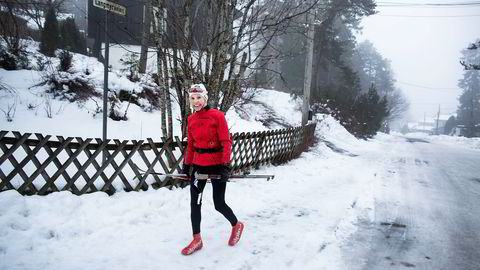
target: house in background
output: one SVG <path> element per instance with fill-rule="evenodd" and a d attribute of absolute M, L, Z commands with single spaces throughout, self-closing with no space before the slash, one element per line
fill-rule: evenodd
<path fill-rule="evenodd" d="M 425 119 L 425 121 L 421 122 L 411 122 L 407 123 L 407 128 L 406 133 L 417 133 L 417 132 L 429 134 L 433 134 L 435 130 L 435 121 L 432 119 Z"/>
<path fill-rule="evenodd" d="M 140 45 L 142 40 L 143 26 L 147 12 L 145 4 L 146 0 L 113 0 L 113 2 L 126 7 L 126 15 L 122 16 L 114 13 L 108 13 L 108 35 L 111 42 L 117 44 Z M 186 15 L 183 9 L 185 0 L 166 0 L 163 12 L 165 22 L 163 45 L 170 48 L 183 43 L 184 35 L 184 24 Z M 192 39 L 191 41 L 193 50 L 204 50 L 208 46 L 207 23 L 206 18 L 218 16 L 213 13 L 203 1 L 193 1 L 190 15 L 192 22 Z M 104 40 L 104 29 L 105 11 L 93 6 L 93 0 L 88 0 L 87 11 L 87 31 L 89 40 Z M 155 41 L 152 34 L 149 41 L 150 46 L 155 46 Z M 234 15 L 235 19 L 241 17 L 241 12 L 237 9 Z M 157 23 L 154 18 L 152 18 L 152 24 Z M 149 33 L 153 33 L 152 25 Z M 80 1 L 87 1 L 87 0 L 77 0 Z"/>
<path fill-rule="evenodd" d="M 440 115 L 436 117 L 429 117 L 424 119 L 424 121 L 418 122 L 409 122 L 402 130 L 403 133 L 416 132 L 426 133 L 432 135 L 437 135 L 441 134 L 450 135 L 455 132 L 456 122 L 456 114 L 443 114 L 445 115 Z"/>

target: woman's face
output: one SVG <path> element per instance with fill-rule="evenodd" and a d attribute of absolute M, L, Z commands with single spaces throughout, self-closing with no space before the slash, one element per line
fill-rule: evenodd
<path fill-rule="evenodd" d="M 198 94 L 194 94 L 190 96 L 190 103 L 192 107 L 193 107 L 195 111 L 199 111 L 207 104 L 205 104 L 206 102 L 204 98 L 200 95 Z"/>

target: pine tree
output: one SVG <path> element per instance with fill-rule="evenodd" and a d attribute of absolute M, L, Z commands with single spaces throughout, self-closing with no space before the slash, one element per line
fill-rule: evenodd
<path fill-rule="evenodd" d="M 444 130 L 443 134 L 448 135 L 450 135 L 456 126 L 456 120 L 455 116 L 450 116 L 446 123 L 445 122 Z"/>
<path fill-rule="evenodd" d="M 371 84 L 368 92 L 360 96 L 355 104 L 355 116 L 357 121 L 357 125 L 354 129 L 354 133 L 357 137 L 361 137 L 366 138 L 374 136 L 380 130 L 385 119 L 388 115 L 388 104 L 387 100 L 385 96 L 381 98 L 380 97 L 374 84 Z"/>
<path fill-rule="evenodd" d="M 470 61 L 470 59 L 466 60 L 465 58 L 459 61 L 462 66 L 464 66 L 465 70 L 480 70 L 480 59 L 475 59 L 474 61 Z M 478 52 L 479 49 L 480 51 L 480 39 L 477 39 L 476 42 L 473 43 L 468 46 L 467 49 L 472 51 L 473 54 L 477 52 L 473 52 L 474 50 Z"/>
<path fill-rule="evenodd" d="M 126 73 L 127 78 L 131 81 L 138 81 L 139 79 L 138 75 L 139 71 L 139 58 L 137 54 L 132 52 L 130 52 L 126 54 L 120 59 L 121 65 L 122 63 L 123 68 L 120 69 L 121 72 Z"/>
<path fill-rule="evenodd" d="M 478 70 L 469 70 L 464 72 L 464 78 L 459 81 L 459 86 L 464 90 L 459 99 L 460 104 L 457 110 L 458 120 L 459 124 L 463 125 L 464 129 L 462 135 L 469 137 L 480 136 L 480 75 Z"/>
<path fill-rule="evenodd" d="M 459 99 L 460 104 L 457 110 L 457 123 L 464 127 L 462 135 L 469 137 L 480 136 L 480 71 L 472 69 L 464 71 L 463 79 L 459 80 L 458 86 L 464 90 Z M 462 59 L 471 62 L 480 62 L 480 51 L 476 50 L 467 50 L 462 50 Z"/>
<path fill-rule="evenodd" d="M 86 50 L 85 39 L 80 32 L 77 27 L 73 18 L 67 18 L 64 22 L 60 24 L 60 29 L 61 43 L 60 47 L 67 50 L 77 53 L 86 54 Z"/>
<path fill-rule="evenodd" d="M 56 16 L 55 10 L 52 5 L 48 10 L 46 14 L 44 26 L 41 35 L 40 52 L 48 56 L 54 56 L 55 50 L 57 49 L 59 37 L 58 22 Z"/>

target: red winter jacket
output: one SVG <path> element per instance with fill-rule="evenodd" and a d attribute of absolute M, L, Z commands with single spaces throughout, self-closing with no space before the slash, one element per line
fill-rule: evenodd
<path fill-rule="evenodd" d="M 216 109 L 203 109 L 194 113 L 188 117 L 188 144 L 186 153 L 184 159 L 184 164 L 190 165 L 193 164 L 203 166 L 207 166 L 223 164 L 229 164 L 232 147 L 232 141 L 228 130 L 228 126 L 223 112 Z M 205 149 L 218 149 L 218 151 L 210 153 L 200 152 L 200 151 Z M 194 149 L 199 149 L 198 152 Z"/>

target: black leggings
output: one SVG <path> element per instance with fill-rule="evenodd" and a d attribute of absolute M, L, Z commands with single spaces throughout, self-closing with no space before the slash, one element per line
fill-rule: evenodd
<path fill-rule="evenodd" d="M 200 233 L 201 214 L 202 197 L 204 188 L 207 182 L 204 180 L 196 180 L 194 176 L 195 172 L 206 174 L 222 174 L 222 179 L 215 179 L 211 181 L 213 189 L 213 198 L 215 209 L 222 214 L 230 222 L 233 227 L 238 221 L 235 215 L 229 206 L 225 203 L 225 194 L 228 175 L 222 173 L 222 166 L 200 166 L 194 165 L 190 184 L 191 206 L 191 219 L 193 234 L 197 234 Z"/>

